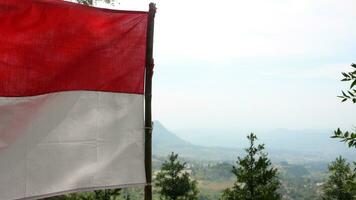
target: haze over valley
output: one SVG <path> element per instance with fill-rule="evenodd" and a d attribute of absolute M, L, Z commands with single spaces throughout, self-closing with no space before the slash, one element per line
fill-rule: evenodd
<path fill-rule="evenodd" d="M 250 132 L 224 132 L 216 130 L 190 130 L 173 132 L 166 127 L 159 121 L 155 121 L 153 136 L 154 154 L 164 156 L 173 151 L 187 158 L 210 160 L 236 160 L 237 155 L 242 153 L 247 144 L 246 135 Z M 260 143 L 264 143 L 271 159 L 275 161 L 287 161 L 293 163 L 297 163 L 321 161 L 328 162 L 341 155 L 352 160 L 356 157 L 356 152 L 352 149 L 347 148 L 344 144 L 330 138 L 333 132 L 332 130 L 294 130 L 276 129 L 276 130 L 265 132 L 255 132 L 258 138 Z"/>

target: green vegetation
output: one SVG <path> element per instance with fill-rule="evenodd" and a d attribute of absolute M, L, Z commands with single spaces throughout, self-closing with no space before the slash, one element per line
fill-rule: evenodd
<path fill-rule="evenodd" d="M 323 191 L 324 193 L 322 197 L 322 198 L 326 200 L 351 200 L 356 199 L 356 175 L 351 168 L 349 163 L 347 163 L 345 159 L 340 156 L 334 161 L 329 165 L 329 172 L 331 172 L 331 174 L 323 187 Z"/>
<path fill-rule="evenodd" d="M 331 163 L 328 168 L 330 174 L 327 181 L 323 187 L 323 192 L 322 199 L 329 200 L 351 200 L 356 199 L 356 166 L 352 171 L 350 164 L 343 158 L 340 155 L 336 160 Z M 349 100 L 356 104 L 356 90 L 352 88 L 356 85 L 356 63 L 351 65 L 355 69 L 349 73 L 343 72 L 342 73 L 344 77 L 341 81 L 351 82 L 350 88 L 346 92 L 342 90 L 342 95 L 337 97 L 342 98 L 342 102 Z M 341 139 L 341 143 L 342 142 L 348 143 L 348 147 L 356 147 L 356 133 L 347 131 L 345 132 L 341 131 L 339 128 L 334 132 L 334 136 L 331 137 Z M 355 161 L 353 165 L 356 165 Z"/>
<path fill-rule="evenodd" d="M 221 198 L 221 199 L 226 200 L 276 200 L 281 199 L 281 195 L 277 191 L 280 186 L 280 182 L 277 175 L 277 169 L 272 167 L 271 166 L 271 161 L 267 158 L 267 154 L 263 152 L 265 148 L 263 144 L 255 145 L 255 141 L 258 138 L 252 133 L 246 137 L 250 142 L 250 146 L 244 150 L 248 153 L 244 158 L 238 157 L 237 166 L 234 166 L 232 171 L 237 179 L 233 187 L 225 190 Z"/>
<path fill-rule="evenodd" d="M 178 154 L 171 153 L 167 161 L 164 162 L 159 172 L 157 173 L 155 182 L 158 188 L 158 192 L 160 195 L 161 199 L 170 200 L 196 200 L 198 193 L 197 185 L 197 181 L 191 179 L 190 175 L 186 167 L 187 162 L 181 163 L 178 159 Z"/>
<path fill-rule="evenodd" d="M 348 72 L 342 72 L 342 74 L 344 77 L 341 81 L 351 82 L 351 84 L 349 90 L 345 91 L 342 91 L 342 95 L 341 95 L 337 97 L 342 98 L 342 102 L 349 100 L 350 100 L 354 103 L 356 103 L 356 90 L 352 88 L 355 86 L 356 86 L 356 64 L 352 63 L 354 64 L 351 64 L 351 67 L 355 68 L 354 71 Z"/>
<path fill-rule="evenodd" d="M 356 134 L 355 132 L 351 132 L 347 131 L 345 132 L 341 131 L 339 127 L 335 132 L 334 130 L 334 136 L 332 136 L 332 138 L 336 138 L 341 139 L 341 143 L 342 142 L 348 143 L 348 145 L 351 149 L 351 147 L 355 147 L 356 149 Z"/>
<path fill-rule="evenodd" d="M 353 89 L 356 84 L 356 64 L 351 64 L 351 65 L 354 69 L 353 71 L 349 72 L 341 72 L 344 77 L 341 81 L 351 82 L 350 88 L 346 91 L 342 91 L 342 95 L 337 97 L 342 98 L 342 102 L 344 102 L 348 100 L 353 101 L 351 102 L 356 103 L 356 89 Z M 356 149 L 356 133 L 347 131 L 345 132 L 341 131 L 339 128 L 335 131 L 334 132 L 334 136 L 331 137 L 341 139 L 341 142 L 349 143 L 348 144 L 349 147 L 355 147 Z"/>

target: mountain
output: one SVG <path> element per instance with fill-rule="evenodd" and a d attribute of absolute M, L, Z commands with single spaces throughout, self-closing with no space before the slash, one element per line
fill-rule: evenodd
<path fill-rule="evenodd" d="M 346 145 L 330 138 L 330 131 L 295 130 L 277 129 L 276 130 L 267 132 L 258 132 L 259 143 L 264 143 L 271 159 L 276 162 L 287 161 L 290 163 L 299 163 L 324 161 L 328 162 L 334 159 L 340 154 L 353 161 L 356 156 L 354 149 L 347 148 Z M 246 135 L 241 134 L 223 134 L 221 132 L 209 135 L 204 133 L 204 131 L 196 132 L 193 131 L 189 134 L 194 135 L 195 139 L 188 141 L 173 133 L 162 125 L 159 121 L 155 121 L 153 132 L 153 154 L 157 156 L 166 156 L 172 152 L 178 153 L 183 157 L 188 159 L 201 160 L 228 161 L 236 160 L 237 156 L 240 156 L 244 154 L 243 148 L 247 146 L 247 142 Z M 236 144 L 236 147 L 232 147 L 224 144 Z M 218 148 L 216 145 L 222 145 Z M 219 141 L 215 138 L 219 138 Z"/>
<path fill-rule="evenodd" d="M 177 136 L 173 133 L 168 130 L 158 121 L 154 121 L 153 138 L 153 146 L 160 148 L 169 148 L 186 147 L 193 146 L 193 145 Z"/>
<path fill-rule="evenodd" d="M 234 148 L 214 147 L 206 147 L 192 144 L 182 139 L 176 135 L 165 128 L 159 121 L 154 121 L 153 138 L 153 154 L 157 156 L 166 156 L 173 152 L 177 153 L 181 156 L 187 159 L 202 160 L 219 160 L 223 161 L 228 160 L 236 160 L 237 154 L 242 153 L 241 149 Z"/>

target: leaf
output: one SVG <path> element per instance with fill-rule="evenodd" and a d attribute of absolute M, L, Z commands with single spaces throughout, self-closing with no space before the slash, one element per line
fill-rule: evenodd
<path fill-rule="evenodd" d="M 351 90 L 356 84 L 356 80 L 354 80 L 351 85 L 350 88 Z"/>
<path fill-rule="evenodd" d="M 342 93 L 344 96 L 344 97 L 351 98 L 347 95 L 346 94 L 343 90 Z"/>
<path fill-rule="evenodd" d="M 348 99 L 346 98 L 341 101 L 344 102 Z"/>
<path fill-rule="evenodd" d="M 349 75 L 347 73 L 343 72 L 342 71 L 342 75 L 347 78 L 349 78 Z"/>
<path fill-rule="evenodd" d="M 353 142 L 351 140 L 348 144 L 349 149 L 351 146 L 353 146 Z"/>
<path fill-rule="evenodd" d="M 339 127 L 338 129 L 334 131 L 335 136 L 339 136 L 343 133 L 342 132 Z"/>
<path fill-rule="evenodd" d="M 355 96 L 352 92 L 348 91 L 349 94 L 354 97 Z"/>
<path fill-rule="evenodd" d="M 347 130 L 344 134 L 344 136 L 346 139 L 349 135 L 349 132 Z"/>

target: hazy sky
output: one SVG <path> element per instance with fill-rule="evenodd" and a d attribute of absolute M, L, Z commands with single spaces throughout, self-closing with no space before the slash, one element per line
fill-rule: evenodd
<path fill-rule="evenodd" d="M 263 128 L 318 129 L 341 127 L 349 128 L 356 124 L 356 106 L 349 103 L 341 103 L 337 96 L 347 85 L 340 82 L 342 71 L 351 70 L 350 64 L 356 61 L 356 0 L 225 0 L 215 1 L 207 0 L 156 0 L 158 11 L 156 16 L 155 39 L 155 67 L 153 95 L 153 117 L 172 129 L 207 128 L 222 128 L 226 129 L 243 128 Z M 147 9 L 149 0 L 120 0 L 119 9 Z"/>

